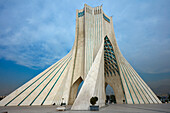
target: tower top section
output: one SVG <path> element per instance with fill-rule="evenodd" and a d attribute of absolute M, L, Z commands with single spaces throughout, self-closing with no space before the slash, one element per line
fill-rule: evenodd
<path fill-rule="evenodd" d="M 102 4 L 101 6 L 93 7 L 90 6 L 86 4 L 84 4 L 84 8 L 87 7 L 95 9 L 99 8 L 102 9 Z"/>
<path fill-rule="evenodd" d="M 77 17 L 85 17 L 83 16 L 87 14 L 86 13 L 91 15 L 92 16 L 103 15 L 103 18 L 110 23 L 110 19 L 113 18 L 108 16 L 103 12 L 102 8 L 102 4 L 101 6 L 93 7 L 90 6 L 86 4 L 84 4 L 84 8 L 79 10 L 77 10 L 77 14 L 78 12 Z"/>

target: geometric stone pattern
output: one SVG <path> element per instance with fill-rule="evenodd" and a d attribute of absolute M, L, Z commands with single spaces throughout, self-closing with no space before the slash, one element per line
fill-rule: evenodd
<path fill-rule="evenodd" d="M 85 4 L 83 9 L 76 11 L 76 26 L 75 41 L 73 46 L 70 52 L 63 58 L 29 81 L 14 91 L 1 101 L 0 102 L 0 106 L 22 106 L 45 105 L 52 105 L 53 103 L 60 104 L 62 97 L 67 104 L 72 105 L 72 110 L 88 110 L 90 103 L 90 99 L 93 95 L 98 97 L 98 101 L 97 103 L 100 107 L 105 105 L 106 95 L 106 86 L 109 84 L 113 89 L 115 94 L 116 102 L 119 104 L 123 104 L 124 101 L 127 104 L 152 104 L 161 103 L 160 101 L 154 93 L 142 79 L 138 74 L 126 60 L 121 53 L 117 44 L 114 31 L 112 17 L 107 16 L 103 11 L 101 6 L 95 7 L 93 8 Z M 77 96 L 77 92 L 79 85 L 83 80 L 83 84 Z"/>

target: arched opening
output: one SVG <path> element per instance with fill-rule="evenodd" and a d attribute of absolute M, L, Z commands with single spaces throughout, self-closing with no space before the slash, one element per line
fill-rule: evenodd
<path fill-rule="evenodd" d="M 116 101 L 115 94 L 113 88 L 108 84 L 107 83 L 106 90 L 106 103 L 110 104 L 114 103 L 115 105 Z"/>
<path fill-rule="evenodd" d="M 120 76 L 117 75 L 119 75 L 119 71 L 116 57 L 114 49 L 114 47 L 113 47 L 111 42 L 107 36 L 105 36 L 104 41 L 104 73 L 106 84 L 109 84 L 108 86 L 106 85 L 106 93 L 107 97 L 105 98 L 109 98 L 107 100 L 111 101 L 108 103 L 112 103 L 113 102 L 118 104 L 122 104 L 125 99 L 123 92 L 123 89 L 122 88 Z"/>
<path fill-rule="evenodd" d="M 69 100 L 68 104 L 71 105 L 73 104 L 78 94 L 83 83 L 83 80 L 80 76 L 74 83 L 71 88 Z"/>
<path fill-rule="evenodd" d="M 76 96 L 76 99 L 82 86 L 84 82 L 83 80 L 79 85 L 78 88 Z"/>

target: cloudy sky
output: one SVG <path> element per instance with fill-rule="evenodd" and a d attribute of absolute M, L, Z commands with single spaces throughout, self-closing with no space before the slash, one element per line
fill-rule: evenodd
<path fill-rule="evenodd" d="M 67 54 L 70 50 L 73 44 L 75 36 L 75 29 L 76 9 L 82 9 L 85 3 L 93 7 L 95 7 L 103 4 L 103 11 L 109 16 L 113 16 L 114 27 L 117 41 L 121 51 L 124 56 L 153 90 L 157 93 L 170 93 L 170 83 L 169 85 L 170 77 L 170 7 L 169 9 L 170 0 L 164 0 L 115 0 L 77 0 L 0 0 L 0 95 L 6 95 L 20 86 L 57 61 Z"/>

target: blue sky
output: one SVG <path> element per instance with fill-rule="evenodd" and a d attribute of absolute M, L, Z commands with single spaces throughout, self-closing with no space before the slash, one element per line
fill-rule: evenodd
<path fill-rule="evenodd" d="M 76 9 L 82 9 L 85 3 L 93 7 L 103 4 L 103 11 L 109 16 L 113 16 L 114 28 L 118 44 L 121 51 L 124 56 L 154 91 L 159 92 L 166 93 L 170 91 L 170 86 L 168 83 L 170 80 L 170 31 L 170 10 L 169 6 L 170 2 L 169 0 L 118 0 L 101 0 L 97 1 L 91 0 L 70 0 L 30 0 L 0 0 L 0 79 L 0 95 L 6 95 L 17 88 L 60 59 L 69 52 L 73 44 L 75 36 L 75 29 Z M 162 90 L 163 86 L 166 90 Z"/>

